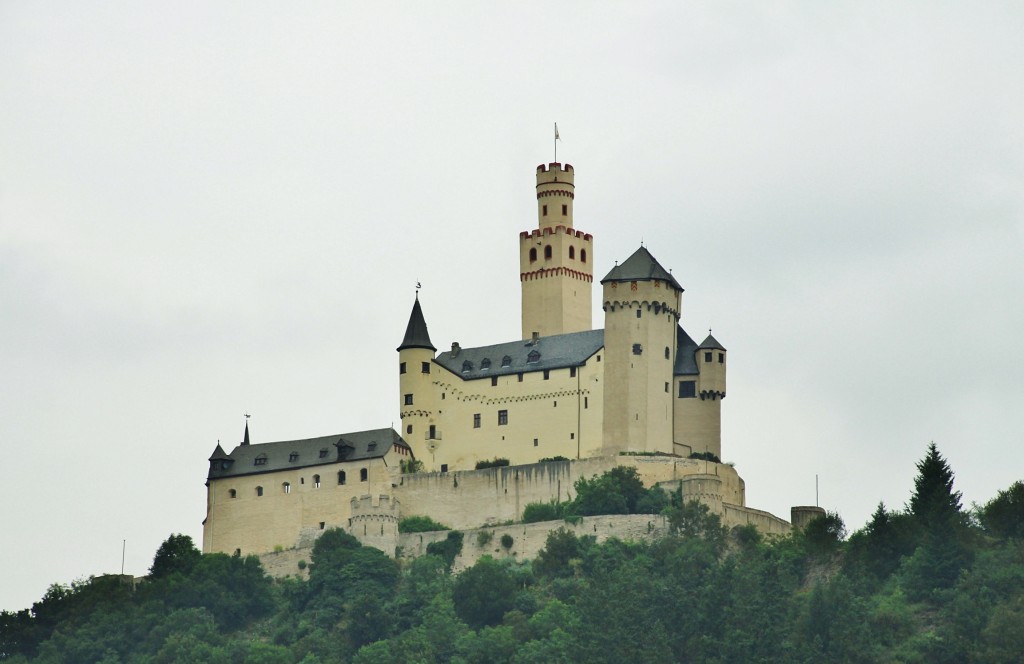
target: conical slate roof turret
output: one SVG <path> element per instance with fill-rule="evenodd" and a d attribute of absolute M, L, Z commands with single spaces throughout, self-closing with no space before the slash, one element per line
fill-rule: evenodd
<path fill-rule="evenodd" d="M 709 329 L 709 334 L 705 340 L 701 343 L 698 349 L 715 349 L 725 351 L 726 349 L 711 335 Z"/>
<path fill-rule="evenodd" d="M 225 452 L 219 442 L 218 442 L 215 449 L 213 453 L 209 458 L 210 461 L 219 460 L 229 459 L 230 458 Z"/>
<path fill-rule="evenodd" d="M 671 273 L 664 269 L 645 247 L 642 246 L 621 264 L 616 266 L 601 280 L 602 284 L 609 282 L 645 281 L 662 280 L 666 281 L 679 291 L 684 290 L 674 278 Z"/>
<path fill-rule="evenodd" d="M 422 348 L 437 352 L 430 340 L 426 323 L 422 313 L 421 307 L 417 295 L 410 317 L 405 334 L 404 338 L 401 344 L 396 350 L 400 351 L 411 348 Z"/>

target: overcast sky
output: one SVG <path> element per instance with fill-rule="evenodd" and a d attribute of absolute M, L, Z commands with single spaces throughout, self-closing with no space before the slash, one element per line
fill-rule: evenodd
<path fill-rule="evenodd" d="M 746 479 L 748 504 L 788 519 L 790 506 L 815 503 L 815 474 L 820 477 L 820 504 L 860 528 L 879 501 L 901 508 L 929 440 L 949 459 L 966 504 L 983 502 L 1024 475 L 1024 345 L 1024 10 L 1019 3 L 665 3 L 37 2 L 2 0 L 0 9 L 0 609 L 21 609 L 40 598 L 49 584 L 121 570 L 122 541 L 127 539 L 125 572 L 144 575 L 160 542 L 178 531 L 201 543 L 207 458 L 219 440 L 229 451 L 241 438 L 246 411 L 256 443 L 399 425 L 396 347 L 402 338 L 417 280 L 433 343 L 473 346 L 517 339 L 519 332 L 518 232 L 535 227 L 534 167 L 552 159 L 552 122 L 562 131 L 558 157 L 576 167 L 575 227 L 595 235 L 595 271 L 600 277 L 644 243 L 684 286 L 683 325 L 698 342 L 709 327 L 730 352 L 728 396 L 723 407 L 723 455 Z M 596 287 L 595 327 L 603 326 Z"/>

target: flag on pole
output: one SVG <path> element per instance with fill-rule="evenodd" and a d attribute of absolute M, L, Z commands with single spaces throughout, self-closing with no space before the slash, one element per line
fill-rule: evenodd
<path fill-rule="evenodd" d="M 556 141 L 561 139 L 560 138 L 559 132 L 557 127 L 557 123 L 554 123 L 554 137 Z"/>

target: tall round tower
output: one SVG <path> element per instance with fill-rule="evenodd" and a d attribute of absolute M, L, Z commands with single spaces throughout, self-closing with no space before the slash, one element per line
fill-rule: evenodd
<path fill-rule="evenodd" d="M 601 282 L 604 296 L 605 326 L 604 343 L 606 352 L 604 402 L 604 453 L 624 451 L 673 451 L 673 376 L 676 354 L 676 336 L 683 289 L 669 272 L 662 267 L 646 248 L 642 247 L 625 261 L 611 270 Z"/>
<path fill-rule="evenodd" d="M 593 237 L 573 228 L 574 174 L 572 165 L 556 163 L 537 166 L 536 181 L 538 224 L 536 230 L 520 232 L 520 275 L 522 291 L 522 337 L 529 340 L 535 332 L 543 336 L 591 330 L 592 324 Z"/>
<path fill-rule="evenodd" d="M 402 343 L 397 349 L 399 353 L 400 392 L 399 396 L 403 438 L 408 442 L 416 459 L 423 460 L 429 458 L 427 451 L 432 441 L 440 438 L 434 420 L 436 413 L 436 395 L 432 383 L 434 367 L 433 361 L 436 348 L 432 345 L 417 294 Z"/>

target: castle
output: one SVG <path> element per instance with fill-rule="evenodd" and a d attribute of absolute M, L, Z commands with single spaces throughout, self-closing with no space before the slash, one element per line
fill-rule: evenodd
<path fill-rule="evenodd" d="M 229 455 L 218 445 L 210 459 L 203 551 L 260 553 L 308 545 L 320 530 L 339 526 L 392 555 L 398 543 L 397 523 L 400 516 L 425 515 L 461 530 L 519 520 L 526 503 L 569 499 L 574 481 L 620 465 L 634 465 L 647 485 L 658 483 L 706 503 L 730 525 L 752 523 L 767 532 L 786 532 L 790 524 L 772 515 L 745 507 L 744 482 L 730 465 L 721 464 L 721 405 L 726 393 L 727 350 L 710 334 L 698 345 L 680 325 L 683 288 L 643 245 L 600 279 L 605 328 L 592 330 L 593 235 L 573 228 L 574 170 L 571 165 L 552 163 L 536 167 L 537 227 L 519 234 L 522 330 L 519 340 L 464 349 L 457 342 L 440 354 L 433 345 L 418 293 L 398 352 L 400 432 L 385 429 L 252 445 L 248 435 Z M 498 458 L 509 459 L 510 466 L 475 471 L 477 462 Z"/>

